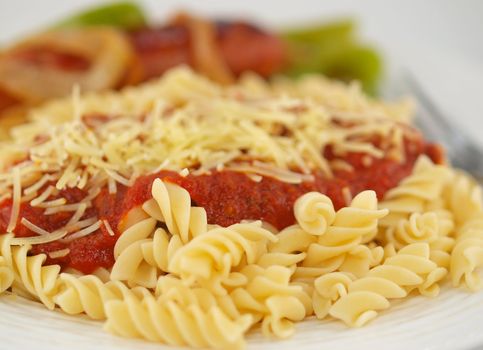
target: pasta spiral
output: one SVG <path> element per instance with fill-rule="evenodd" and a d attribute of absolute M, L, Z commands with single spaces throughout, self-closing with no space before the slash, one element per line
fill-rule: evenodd
<path fill-rule="evenodd" d="M 28 253 L 31 248 L 31 245 L 13 246 L 12 243 L 13 234 L 0 235 L 0 255 L 3 259 L 4 265 L 10 268 L 13 273 L 14 279 L 12 282 L 12 287 L 20 290 L 30 296 L 42 302 L 48 309 L 54 309 L 54 303 L 52 298 L 55 294 L 58 287 L 57 280 L 60 270 L 60 266 L 56 265 L 42 266 L 47 258 L 45 254 L 41 254 L 33 256 L 28 256 Z"/>
<path fill-rule="evenodd" d="M 127 281 L 130 286 L 140 285 L 151 289 L 155 286 L 157 279 L 157 273 L 156 268 L 146 263 L 143 256 L 142 245 L 151 241 L 147 238 L 151 236 L 155 228 L 156 220 L 152 218 L 148 218 L 133 225 L 123 232 L 114 246 L 114 252 L 115 262 L 111 271 L 110 278 L 115 281 Z"/>
<path fill-rule="evenodd" d="M 159 228 L 154 231 L 156 222 L 153 218 L 149 218 L 138 223 L 132 226 L 121 235 L 114 248 L 115 261 L 110 276 L 112 280 L 126 281 L 131 286 L 139 285 L 148 288 L 155 288 L 159 273 L 167 273 L 168 269 L 168 263 L 175 251 L 179 249 L 182 245 L 179 235 L 169 235 L 164 229 Z"/>
<path fill-rule="evenodd" d="M 88 275 L 78 276 L 68 273 L 62 273 L 59 277 L 60 287 L 59 291 L 53 298 L 56 304 L 65 312 L 69 314 L 77 314 L 84 313 L 93 319 L 106 319 L 105 307 L 107 302 L 111 300 L 123 300 L 128 297 L 137 298 L 150 294 L 146 289 L 139 287 L 130 289 L 126 285 L 119 281 L 112 281 L 104 282 L 98 277 L 94 275 Z"/>
<path fill-rule="evenodd" d="M 477 269 L 483 265 L 483 216 L 481 216 L 469 221 L 459 230 L 455 246 L 451 254 L 450 269 L 451 278 L 454 286 L 465 285 L 470 291 L 476 291 L 482 288 L 483 284 L 480 279 Z"/>
<path fill-rule="evenodd" d="M 153 199 L 148 201 L 143 205 L 143 209 L 153 218 L 165 223 L 170 233 L 174 235 L 179 235 L 182 242 L 187 243 L 191 238 L 207 231 L 207 218 L 205 209 L 200 207 L 192 207 L 189 193 L 183 188 L 177 185 L 166 182 L 159 179 L 155 179 L 152 185 L 152 195 Z"/>
<path fill-rule="evenodd" d="M 223 281 L 229 279 L 232 268 L 238 266 L 245 261 L 248 265 L 256 262 L 262 254 L 266 252 L 266 246 L 268 241 L 276 241 L 276 236 L 269 231 L 261 227 L 261 222 L 254 222 L 249 224 L 236 224 L 226 228 L 220 227 L 215 227 L 206 233 L 196 237 L 176 252 L 169 263 L 168 270 L 186 280 L 193 282 L 197 281 L 201 285 L 217 293 L 226 294 L 224 288 L 220 285 Z"/>
<path fill-rule="evenodd" d="M 297 222 L 303 230 L 313 235 L 321 235 L 325 233 L 329 225 L 331 225 L 335 218 L 335 211 L 331 199 L 323 194 L 316 192 L 309 192 L 298 198 L 294 205 L 294 214 Z"/>
<path fill-rule="evenodd" d="M 317 242 L 310 245 L 307 251 L 307 256 L 302 263 L 301 267 L 297 268 L 296 274 L 298 277 L 305 276 L 317 277 L 325 273 L 331 272 L 339 269 L 344 270 L 350 270 L 350 267 L 358 265 L 353 263 L 351 257 L 358 257 L 359 263 L 362 256 L 366 258 L 365 265 L 368 267 L 379 262 L 383 255 L 382 248 L 371 249 L 361 246 L 362 243 L 372 239 L 377 233 L 377 228 L 378 220 L 387 214 L 387 210 L 377 210 L 377 199 L 374 191 L 364 191 L 357 195 L 352 201 L 350 207 L 345 207 L 337 211 L 333 223 L 329 226 L 324 234 L 319 236 Z M 347 265 L 343 266 L 346 261 Z"/>
<path fill-rule="evenodd" d="M 386 243 L 393 243 L 396 249 L 400 249 L 408 244 L 419 242 L 433 242 L 439 237 L 439 226 L 437 213 L 432 212 L 428 212 L 423 214 L 419 213 L 414 213 L 406 220 L 400 220 L 396 226 L 389 227 L 386 232 Z"/>
<path fill-rule="evenodd" d="M 343 272 L 332 272 L 334 273 L 329 273 L 318 278 L 314 281 L 314 290 L 312 296 L 313 309 L 317 318 L 322 319 L 327 316 L 332 305 L 336 301 L 347 294 L 347 291 L 350 284 L 355 278 L 352 274 Z"/>
<path fill-rule="evenodd" d="M 388 227 L 385 231 L 384 243 L 391 244 L 396 249 L 400 249 L 411 243 L 424 242 L 429 243 L 431 250 L 431 260 L 435 261 L 439 266 L 448 268 L 450 261 L 450 253 L 454 245 L 454 238 L 448 236 L 454 229 L 455 225 L 450 212 L 441 209 L 439 210 L 422 213 L 412 213 L 409 218 L 400 220 L 396 226 Z"/>
<path fill-rule="evenodd" d="M 427 205 L 436 200 L 441 196 L 443 189 L 448 182 L 452 175 L 451 171 L 446 167 L 442 165 L 435 165 L 427 156 L 420 156 L 415 165 L 412 174 L 406 178 L 396 187 L 388 191 L 385 195 L 384 200 L 379 203 L 379 208 L 389 209 L 389 214 L 379 222 L 382 227 L 394 226 L 402 219 L 406 219 L 413 213 L 420 213 L 425 211 Z"/>
<path fill-rule="evenodd" d="M 271 266 L 265 269 L 257 265 L 248 265 L 240 271 L 247 279 L 246 284 L 233 290 L 230 295 L 238 309 L 243 313 L 248 313 L 254 316 L 255 321 L 262 320 L 262 333 L 267 336 L 273 335 L 280 338 L 285 338 L 290 336 L 294 333 L 293 322 L 300 321 L 312 313 L 312 307 L 309 296 L 300 285 L 290 284 L 290 278 L 292 273 L 290 269 L 280 266 Z"/>
<path fill-rule="evenodd" d="M 298 225 L 292 225 L 277 233 L 277 241 L 268 243 L 267 249 L 267 253 L 263 254 L 257 262 L 258 265 L 265 267 L 276 265 L 284 266 L 294 268 L 296 264 L 304 260 L 306 256 L 305 252 L 311 244 L 316 242 L 317 237 L 305 231 Z"/>
<path fill-rule="evenodd" d="M 482 190 L 476 181 L 464 172 L 453 170 L 454 178 L 451 184 L 448 184 L 445 189 L 444 196 L 446 199 L 448 207 L 454 215 L 457 224 L 461 225 L 476 216 L 483 211 Z"/>
<path fill-rule="evenodd" d="M 14 275 L 13 271 L 9 265 L 8 267 L 6 260 L 1 255 L 0 258 L 0 294 L 7 290 L 12 284 L 14 279 Z"/>
<path fill-rule="evenodd" d="M 446 269 L 439 267 L 429 259 L 430 253 L 429 245 L 425 243 L 415 243 L 402 248 L 397 254 L 387 259 L 383 265 L 372 268 L 365 277 L 351 281 L 339 274 L 331 277 L 325 276 L 319 278 L 326 280 L 332 279 L 331 283 L 322 283 L 318 280 L 316 284 L 316 290 L 324 304 L 319 308 L 323 311 L 327 310 L 332 317 L 343 320 L 347 325 L 359 327 L 374 319 L 377 315 L 377 311 L 389 308 L 389 299 L 404 298 L 411 290 L 418 289 L 421 294 L 433 297 L 439 293 L 439 288 L 437 284 L 446 274 Z M 326 316 L 322 311 L 319 316 Z M 334 303 L 327 307 L 330 302 Z"/>
<path fill-rule="evenodd" d="M 126 337 L 136 337 L 178 346 L 188 345 L 193 347 L 232 348 L 242 348 L 244 344 L 243 336 L 253 322 L 251 315 L 244 315 L 233 318 L 223 308 L 218 305 L 217 299 L 204 288 L 189 288 L 185 286 L 178 280 L 168 277 L 168 279 L 161 277 L 162 291 L 159 297 L 147 294 L 141 299 L 129 296 L 123 300 L 115 300 L 107 302 L 106 307 L 107 320 L 104 328 L 108 331 Z"/>

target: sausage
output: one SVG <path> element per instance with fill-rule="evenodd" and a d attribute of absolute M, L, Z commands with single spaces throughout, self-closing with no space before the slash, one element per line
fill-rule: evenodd
<path fill-rule="evenodd" d="M 231 71 L 237 76 L 246 71 L 252 71 L 264 77 L 268 77 L 282 69 L 286 62 L 285 49 L 282 42 L 279 38 L 245 22 L 226 22 L 220 21 L 215 23 L 217 42 L 222 55 Z M 191 49 L 191 42 L 189 30 L 186 26 L 179 24 L 172 24 L 156 28 L 145 28 L 128 33 L 144 72 L 143 81 L 161 75 L 167 70 L 180 64 L 194 65 Z"/>

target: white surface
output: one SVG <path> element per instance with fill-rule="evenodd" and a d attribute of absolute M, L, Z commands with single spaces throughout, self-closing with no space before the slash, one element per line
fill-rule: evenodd
<path fill-rule="evenodd" d="M 483 22 L 480 17 L 483 12 L 483 1 L 388 1 L 382 0 L 348 1 L 254 1 L 194 1 L 152 0 L 145 2 L 154 17 L 161 18 L 180 7 L 194 9 L 203 14 L 246 14 L 273 25 L 307 21 L 325 17 L 355 14 L 360 18 L 364 35 L 379 45 L 390 59 L 394 59 L 414 72 L 448 116 L 456 120 L 478 139 L 483 126 L 483 55 Z M 348 331 L 341 323 L 311 321 L 298 325 L 296 336 L 288 341 L 270 342 L 255 334 L 250 337 L 249 349 L 359 349 L 420 349 L 435 350 L 475 348 L 483 344 L 483 294 L 469 294 L 459 290 L 445 289 L 439 298 L 432 300 L 419 297 L 404 302 L 387 312 L 366 328 Z M 28 303 L 6 296 L 0 296 L 0 349 L 134 349 L 160 349 L 164 347 L 144 342 L 117 338 L 103 332 L 100 324 L 81 318 L 68 317 L 56 312 L 49 312 L 36 304 Z M 41 1 L 21 0 L 10 1 L 0 0 L 0 43 L 46 25 L 69 11 L 99 1 L 91 0 L 45 0 Z"/>
<path fill-rule="evenodd" d="M 346 349 L 369 350 L 387 349 L 396 350 L 444 350 L 477 349 L 483 342 L 483 293 L 471 294 L 458 290 L 446 288 L 437 298 L 431 299 L 418 296 L 401 302 L 388 311 L 381 313 L 380 317 L 365 327 L 358 329 L 348 329 L 340 322 L 314 319 L 297 324 L 295 336 L 287 340 L 279 341 L 264 339 L 256 330 L 249 335 L 247 349 L 299 350 L 320 349 L 341 350 Z M 134 349 L 138 350 L 171 349 L 175 348 L 138 340 L 118 338 L 102 331 L 102 323 L 47 310 L 40 305 L 14 296 L 4 295 L 0 297 L 0 349 L 71 350 L 113 350 Z"/>

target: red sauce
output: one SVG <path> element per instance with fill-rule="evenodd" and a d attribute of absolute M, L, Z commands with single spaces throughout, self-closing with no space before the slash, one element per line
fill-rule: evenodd
<path fill-rule="evenodd" d="M 111 196 L 105 188 L 97 197 L 83 218 L 88 218 L 95 215 L 102 220 L 107 220 L 115 232 L 115 236 L 110 236 L 103 224 L 100 229 L 94 233 L 68 243 L 56 242 L 34 246 L 30 254 L 35 254 L 69 248 L 70 252 L 66 257 L 55 259 L 48 259 L 48 263 L 57 263 L 65 267 L 71 267 L 88 274 L 98 267 L 111 267 L 114 261 L 113 247 L 119 235 L 117 228 L 118 223 L 131 208 L 140 205 L 151 197 L 151 184 L 156 177 L 183 186 L 190 194 L 194 205 L 206 208 L 209 223 L 227 226 L 243 219 L 262 219 L 281 229 L 294 223 L 293 204 L 300 195 L 310 191 L 318 191 L 326 194 L 332 199 L 336 209 L 346 205 L 342 191 L 343 187 L 348 187 L 353 195 L 367 189 L 374 189 L 381 200 L 387 190 L 394 187 L 404 178 L 409 175 L 418 156 L 423 153 L 427 154 L 436 162 L 442 162 L 441 150 L 437 147 L 428 145 L 420 138 L 406 143 L 406 160 L 401 163 L 387 158 L 381 159 L 372 158 L 372 164 L 368 167 L 364 166 L 363 155 L 358 153 L 350 153 L 343 158 L 354 167 L 354 171 L 337 171 L 331 179 L 320 173 L 314 174 L 316 181 L 297 184 L 290 184 L 266 177 L 260 182 L 254 182 L 244 174 L 231 171 L 214 171 L 209 175 L 183 177 L 175 173 L 166 171 L 138 178 L 134 185 L 128 188 L 119 185 L 117 193 Z M 33 208 L 27 203 L 22 203 L 19 215 L 50 232 L 64 226 L 72 214 L 63 212 L 52 215 L 43 215 L 43 209 Z M 5 200 L 0 205 L 0 231 L 5 231 L 8 224 L 11 210 L 11 200 Z M 87 195 L 79 189 L 67 189 L 59 193 L 70 203 L 78 202 Z M 15 231 L 17 237 L 36 235 L 18 222 Z M 326 149 L 325 156 L 330 159 L 335 157 L 331 149 Z"/>

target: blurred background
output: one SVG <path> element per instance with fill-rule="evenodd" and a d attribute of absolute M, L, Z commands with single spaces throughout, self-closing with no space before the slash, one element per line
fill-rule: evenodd
<path fill-rule="evenodd" d="M 337 0 L 305 0 L 293 1 L 261 0 L 228 1 L 170 0 L 145 0 L 138 2 L 145 8 L 151 23 L 161 23 L 178 10 L 182 9 L 210 18 L 245 18 L 272 29 L 279 30 L 296 26 L 314 24 L 339 18 L 352 18 L 356 20 L 362 40 L 375 46 L 384 57 L 385 75 L 388 80 L 402 67 L 412 72 L 448 117 L 458 121 L 483 146 L 483 138 L 479 137 L 479 131 L 483 126 L 483 24 L 481 16 L 483 12 L 483 1 L 477 0 L 456 1 L 452 0 L 391 0 Z M 21 0 L 9 1 L 1 0 L 0 5 L 0 45 L 4 45 L 38 29 L 46 27 L 67 15 L 90 6 L 103 3 L 103 1 L 85 0 L 47 0 L 39 1 Z"/>

